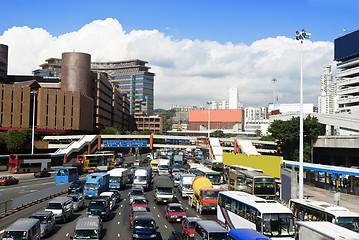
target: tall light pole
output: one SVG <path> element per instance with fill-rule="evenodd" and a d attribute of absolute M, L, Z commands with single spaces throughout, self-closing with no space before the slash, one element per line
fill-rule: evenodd
<path fill-rule="evenodd" d="M 30 92 L 32 93 L 34 97 L 33 102 L 33 116 L 32 131 L 32 145 L 31 154 L 34 154 L 34 136 L 35 120 L 35 114 L 36 98 L 36 94 L 39 92 L 34 90 Z"/>
<path fill-rule="evenodd" d="M 273 108 L 275 104 L 275 84 L 277 81 L 276 77 L 275 79 L 274 77 L 271 81 L 273 82 L 273 87 L 274 85 L 273 90 Z"/>
<path fill-rule="evenodd" d="M 211 102 L 209 101 L 207 102 L 208 106 L 208 140 L 210 137 L 210 106 Z"/>
<path fill-rule="evenodd" d="M 301 43 L 301 62 L 300 83 L 300 127 L 299 156 L 299 199 L 303 199 L 303 136 L 303 85 L 303 43 L 305 38 L 309 38 L 311 35 L 310 33 L 306 33 L 306 29 L 302 29 L 302 32 L 296 31 L 296 40 L 299 40 Z"/>

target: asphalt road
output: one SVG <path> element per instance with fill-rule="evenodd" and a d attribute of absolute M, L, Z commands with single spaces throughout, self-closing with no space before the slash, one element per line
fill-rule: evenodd
<path fill-rule="evenodd" d="M 128 187 L 126 190 L 121 190 L 121 195 L 122 199 L 115 209 L 111 212 L 108 220 L 103 223 L 102 239 L 132 239 L 132 234 L 129 223 L 129 219 L 130 209 L 128 197 Z M 169 223 L 165 217 L 165 205 L 157 205 L 154 201 L 153 190 L 144 193 L 149 202 L 149 207 L 155 218 L 157 226 L 159 226 L 157 237 L 157 239 L 167 239 L 172 231 L 181 231 L 181 223 Z M 86 208 L 79 212 L 75 212 L 73 218 L 68 223 L 57 223 L 55 230 L 45 239 L 70 239 L 70 236 L 73 232 L 76 220 L 86 215 L 87 210 Z M 9 216 L 1 219 L 0 230 L 5 228 L 20 217 L 27 217 L 38 210 L 42 210 L 45 205 L 46 207 L 46 202 L 44 202 L 31 207 Z M 178 193 L 178 189 L 174 188 L 177 202 L 181 202 L 186 211 L 187 216 L 198 216 L 204 219 L 216 220 L 216 216 L 215 213 L 209 214 L 203 214 L 199 216 L 195 209 L 189 207 L 187 203 L 187 199 L 182 199 Z M 90 200 L 86 200 L 86 206 L 89 201 Z"/>

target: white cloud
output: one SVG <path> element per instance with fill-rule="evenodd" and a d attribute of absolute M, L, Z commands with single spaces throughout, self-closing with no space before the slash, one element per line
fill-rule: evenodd
<path fill-rule="evenodd" d="M 29 74 L 43 63 L 45 59 L 52 57 L 61 58 L 61 53 L 75 50 L 91 54 L 92 61 L 116 61 L 130 59 L 141 59 L 149 62 L 152 72 L 156 73 L 155 82 L 155 108 L 169 108 L 172 104 L 183 105 L 204 105 L 207 100 L 221 101 L 223 99 L 228 100 L 228 88 L 235 87 L 239 88 L 240 100 L 246 106 L 265 106 L 273 100 L 274 85 L 271 81 L 275 76 L 278 80 L 274 87 L 279 96 L 279 101 L 283 103 L 292 103 L 299 102 L 300 59 L 300 43 L 295 40 L 281 36 L 259 40 L 250 45 L 229 43 L 223 44 L 212 41 L 204 41 L 185 39 L 174 39 L 156 30 L 136 30 L 126 33 L 119 22 L 115 19 L 109 18 L 105 20 L 98 20 L 86 25 L 76 32 L 69 33 L 56 37 L 52 36 L 46 30 L 38 28 L 32 29 L 26 27 L 14 27 L 4 32 L 0 37 L 0 43 L 9 45 L 9 74 Z M 304 42 L 303 58 L 304 80 L 304 102 L 310 102 L 317 106 L 317 98 L 320 93 L 320 76 L 324 65 L 333 64 L 333 42 L 312 42 L 308 40 Z"/>

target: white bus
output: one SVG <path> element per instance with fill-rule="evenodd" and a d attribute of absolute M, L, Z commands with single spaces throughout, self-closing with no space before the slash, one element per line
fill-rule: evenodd
<path fill-rule="evenodd" d="M 295 229 L 294 218 L 290 209 L 273 200 L 267 200 L 244 192 L 236 191 L 223 191 L 219 193 L 217 212 L 217 222 L 228 229 L 243 228 L 255 229 L 255 230 L 272 239 L 294 239 Z"/>
<path fill-rule="evenodd" d="M 359 214 L 351 211 L 344 207 L 339 206 L 325 202 L 321 201 L 317 201 L 308 199 L 291 199 L 289 203 L 290 208 L 298 221 L 327 221 L 341 226 L 348 229 L 359 233 Z"/>

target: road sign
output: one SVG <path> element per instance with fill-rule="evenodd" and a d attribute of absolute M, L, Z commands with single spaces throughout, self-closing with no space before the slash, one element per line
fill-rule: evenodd
<path fill-rule="evenodd" d="M 104 147 L 147 147 L 147 141 L 142 141 L 124 140 L 104 140 L 103 143 Z"/>

